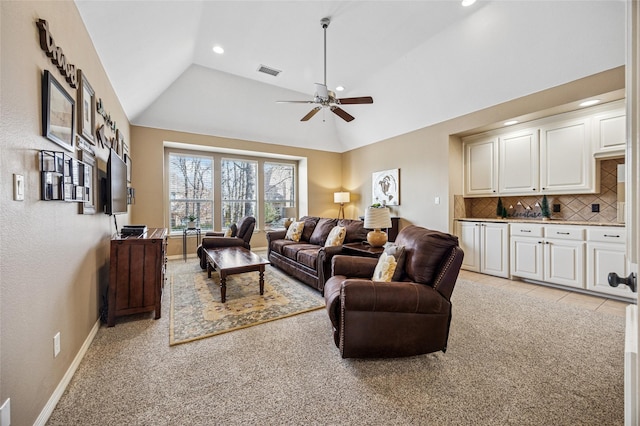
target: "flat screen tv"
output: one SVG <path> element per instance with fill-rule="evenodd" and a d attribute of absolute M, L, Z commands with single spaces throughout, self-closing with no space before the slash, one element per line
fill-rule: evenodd
<path fill-rule="evenodd" d="M 126 164 L 111 148 L 107 166 L 106 192 L 105 207 L 105 213 L 109 215 L 122 214 L 127 213 L 127 199 L 128 195 L 127 182 L 127 169 Z"/>

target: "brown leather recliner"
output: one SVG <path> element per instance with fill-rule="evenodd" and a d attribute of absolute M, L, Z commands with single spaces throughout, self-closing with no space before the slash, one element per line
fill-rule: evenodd
<path fill-rule="evenodd" d="M 395 244 L 405 247 L 404 275 L 398 282 L 376 282 L 371 280 L 378 259 L 343 255 L 335 256 L 332 261 L 333 276 L 326 282 L 324 294 L 327 310 L 334 330 L 334 340 L 343 358 L 388 357 L 410 356 L 439 351 L 446 352 L 451 316 L 451 297 L 463 259 L 463 253 L 456 236 L 412 225 L 401 229 Z"/>
<path fill-rule="evenodd" d="M 201 244 L 197 249 L 197 254 L 200 261 L 200 265 L 202 269 L 207 269 L 207 261 L 206 256 L 203 251 L 205 249 L 229 247 L 236 247 L 241 246 L 250 249 L 250 242 L 255 226 L 256 221 L 255 217 L 249 216 L 245 216 L 238 221 L 235 225 L 237 228 L 236 234 L 231 237 L 224 237 L 224 232 L 207 232 L 203 238 Z"/>

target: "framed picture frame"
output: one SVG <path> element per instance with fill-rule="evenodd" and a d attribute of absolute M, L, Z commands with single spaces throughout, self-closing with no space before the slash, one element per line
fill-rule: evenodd
<path fill-rule="evenodd" d="M 131 157 L 126 153 L 124 155 L 124 159 L 127 169 L 127 182 L 130 183 L 131 183 L 132 163 Z"/>
<path fill-rule="evenodd" d="M 96 107 L 95 92 L 81 69 L 78 69 L 78 81 L 79 83 L 77 99 L 78 103 L 78 133 L 87 141 L 92 145 L 96 145 L 95 126 L 95 115 Z"/>
<path fill-rule="evenodd" d="M 45 70 L 43 75 L 42 86 L 42 110 L 43 136 L 56 143 L 68 151 L 73 151 L 75 135 L 74 129 L 75 117 L 75 101 L 49 71 Z"/>
<path fill-rule="evenodd" d="M 399 178 L 399 169 L 392 169 L 372 173 L 372 197 L 373 203 L 379 203 L 387 206 L 391 205 L 395 206 L 400 205 Z"/>
<path fill-rule="evenodd" d="M 96 213 L 96 161 L 95 156 L 89 152 L 82 150 L 80 153 L 82 163 L 84 164 L 83 169 L 84 179 L 83 177 L 82 198 L 81 198 L 83 202 L 79 204 L 80 214 L 91 215 Z"/>

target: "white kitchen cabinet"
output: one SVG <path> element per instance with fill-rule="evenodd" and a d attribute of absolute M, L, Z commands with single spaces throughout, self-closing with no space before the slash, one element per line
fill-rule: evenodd
<path fill-rule="evenodd" d="M 577 119 L 561 120 L 543 125 L 540 129 L 540 183 L 541 191 L 546 194 L 566 194 L 595 193 L 599 191 L 599 186 L 596 181 L 595 164 L 592 145 L 591 117 L 582 117 Z"/>
<path fill-rule="evenodd" d="M 584 288 L 584 227 L 562 227 L 531 224 L 513 224 L 511 229 L 511 275 L 536 280 L 580 288 Z"/>
<path fill-rule="evenodd" d="M 618 287 L 611 287 L 608 283 L 608 277 L 609 273 L 614 272 L 620 276 L 625 277 L 629 275 L 626 256 L 626 233 L 624 228 L 620 227 L 587 227 L 587 259 L 586 263 L 587 279 L 587 289 L 601 293 L 629 298 L 636 298 L 636 293 L 632 292 L 628 286 L 620 284 Z"/>
<path fill-rule="evenodd" d="M 503 277 L 509 277 L 509 225 L 505 223 L 485 222 L 479 222 L 457 221 L 457 234 L 459 238 L 459 243 L 465 254 L 464 256 L 462 268 L 468 270 Z"/>
<path fill-rule="evenodd" d="M 506 134 L 499 137 L 499 193 L 502 195 L 509 195 L 528 194 L 539 192 L 539 152 L 538 129 L 525 129 L 515 132 Z"/>
<path fill-rule="evenodd" d="M 497 168 L 498 160 L 498 144 L 497 137 L 491 136 L 484 136 L 479 138 L 472 138 L 465 140 L 463 153 L 464 157 L 464 196 L 470 197 L 477 196 L 489 196 L 497 194 L 497 180 L 498 172 Z"/>
<path fill-rule="evenodd" d="M 593 120 L 593 134 L 595 150 L 594 157 L 602 158 L 622 156 L 625 154 L 626 140 L 626 112 L 623 102 L 617 102 L 618 108 L 613 110 L 607 111 L 594 115 Z"/>

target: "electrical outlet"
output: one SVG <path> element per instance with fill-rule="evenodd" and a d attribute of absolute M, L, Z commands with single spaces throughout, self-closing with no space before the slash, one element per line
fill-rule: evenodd
<path fill-rule="evenodd" d="M 434 203 L 437 205 L 441 204 L 440 203 L 440 197 L 435 197 L 434 199 Z"/>
<path fill-rule="evenodd" d="M 11 424 L 10 411 L 10 398 L 7 398 L 0 408 L 0 426 L 10 426 Z"/>
<path fill-rule="evenodd" d="M 593 204 L 591 205 L 592 209 L 592 212 L 600 212 L 600 204 Z"/>
<path fill-rule="evenodd" d="M 54 341 L 54 357 L 57 357 L 59 354 L 61 349 L 60 342 L 60 332 L 57 332 L 53 339 Z"/>
<path fill-rule="evenodd" d="M 553 212 L 556 213 L 560 212 L 561 210 L 561 205 L 559 204 L 553 204 Z"/>

